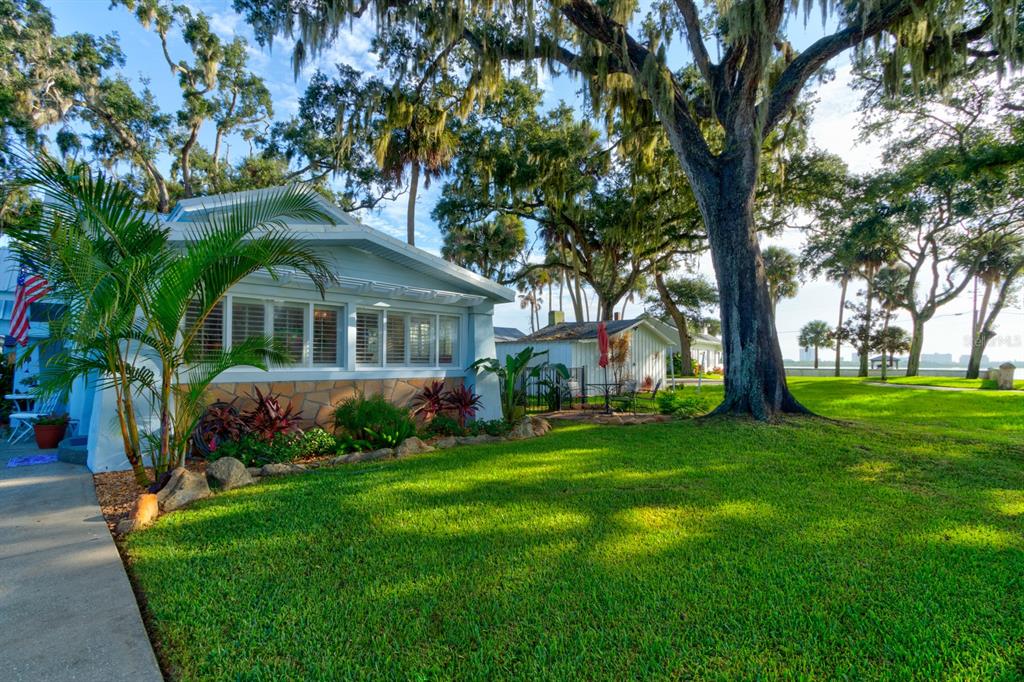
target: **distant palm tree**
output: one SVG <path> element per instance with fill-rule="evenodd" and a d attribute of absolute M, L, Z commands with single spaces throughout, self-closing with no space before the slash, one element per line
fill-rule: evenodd
<path fill-rule="evenodd" d="M 814 347 L 814 368 L 818 370 L 819 362 L 819 348 L 823 347 L 830 348 L 833 341 L 832 329 L 827 322 L 820 320 L 815 320 L 808 323 L 800 330 L 799 341 L 800 346 L 806 349 Z"/>
<path fill-rule="evenodd" d="M 51 388 L 69 387 L 74 380 L 96 373 L 118 393 L 118 415 L 128 457 L 139 478 L 146 476 L 141 464 L 142 441 L 138 429 L 133 396 L 142 391 L 150 398 L 159 417 L 159 429 L 148 439 L 156 476 L 183 461 L 192 432 L 201 415 L 205 390 L 221 372 L 238 364 L 259 367 L 286 360 L 286 354 L 271 338 L 253 337 L 226 349 L 202 347 L 202 331 L 207 318 L 220 306 L 229 288 L 259 270 L 275 276 L 285 268 L 307 275 L 321 293 L 334 276 L 321 256 L 308 244 L 292 237 L 285 221 L 330 222 L 312 190 L 300 186 L 266 192 L 223 213 L 210 213 L 195 224 L 183 245 L 171 244 L 168 231 L 158 220 L 141 210 L 131 189 L 117 181 L 110 181 L 83 165 L 67 170 L 49 157 L 41 157 L 26 175 L 23 183 L 44 191 L 51 202 L 38 221 L 11 231 L 17 248 L 37 262 L 67 310 L 54 325 L 50 343 L 68 342 L 69 349 L 48 380 Z"/>
<path fill-rule="evenodd" d="M 457 143 L 457 137 L 448 126 L 447 112 L 442 109 L 421 104 L 415 104 L 398 95 L 389 102 L 387 129 L 378 139 L 375 150 L 378 164 L 383 174 L 400 182 L 409 168 L 409 191 L 407 209 L 407 243 L 415 246 L 415 208 L 421 173 L 424 177 L 424 186 L 429 187 L 430 180 L 440 175 L 450 165 Z"/>
<path fill-rule="evenodd" d="M 772 308 L 773 316 L 778 302 L 781 298 L 792 298 L 796 296 L 798 289 L 799 261 L 796 255 L 790 251 L 781 247 L 769 246 L 763 250 L 762 255 Z"/>

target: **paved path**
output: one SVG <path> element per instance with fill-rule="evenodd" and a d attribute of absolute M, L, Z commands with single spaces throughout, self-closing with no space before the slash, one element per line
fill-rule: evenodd
<path fill-rule="evenodd" d="M 11 446 L 0 440 L 0 681 L 100 681 L 133 680 L 142 682 L 162 679 L 127 576 L 98 506 L 91 475 L 85 467 L 62 463 L 6 468 L 10 457 L 39 453 L 34 444 Z"/>

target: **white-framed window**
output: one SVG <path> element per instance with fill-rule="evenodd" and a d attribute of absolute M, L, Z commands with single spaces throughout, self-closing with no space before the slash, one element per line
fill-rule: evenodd
<path fill-rule="evenodd" d="M 460 318 L 455 316 L 440 315 L 438 319 L 438 365 L 453 365 L 458 364 L 459 336 Z"/>
<path fill-rule="evenodd" d="M 304 364 L 304 353 L 306 337 L 306 317 L 309 304 L 276 302 L 272 304 L 273 320 L 272 332 L 274 340 L 282 346 L 293 364 Z"/>
<path fill-rule="evenodd" d="M 402 365 L 406 364 L 407 341 L 406 337 L 407 331 L 407 319 L 405 314 L 397 312 L 387 311 L 385 315 L 386 341 L 386 352 L 385 357 L 387 365 Z"/>
<path fill-rule="evenodd" d="M 266 302 L 234 297 L 231 304 L 231 344 L 237 344 L 251 337 L 266 337 Z"/>
<path fill-rule="evenodd" d="M 205 358 L 224 349 L 224 302 L 220 301 L 213 308 L 204 320 L 193 341 L 193 348 L 197 359 Z M 191 329 L 197 322 L 202 311 L 200 302 L 193 300 L 189 304 L 186 310 L 184 324 L 187 329 Z"/>
<path fill-rule="evenodd" d="M 313 308 L 312 339 L 312 363 L 315 365 L 342 366 L 344 362 L 342 353 L 344 345 L 341 341 L 344 336 L 344 319 L 343 309 L 338 307 L 315 304 Z"/>
<path fill-rule="evenodd" d="M 409 315 L 408 320 L 408 353 L 406 361 L 408 365 L 429 366 L 434 365 L 434 332 L 436 324 L 436 315 Z"/>
<path fill-rule="evenodd" d="M 356 313 L 356 363 L 360 365 L 381 366 L 381 331 L 383 314 L 379 311 L 373 310 L 359 309 Z"/>

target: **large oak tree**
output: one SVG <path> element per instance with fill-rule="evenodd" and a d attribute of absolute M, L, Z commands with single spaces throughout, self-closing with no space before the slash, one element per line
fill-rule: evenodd
<path fill-rule="evenodd" d="M 977 51 L 1010 59 L 1016 41 L 1016 0 L 978 0 L 950 3 L 927 0 L 820 1 L 830 32 L 797 54 L 785 32 L 811 13 L 808 4 L 774 0 L 745 0 L 708 4 L 704 17 L 694 0 L 655 3 L 647 12 L 632 2 L 459 0 L 413 3 L 397 0 L 321 0 L 317 2 L 234 0 L 261 33 L 288 32 L 297 38 L 299 58 L 331 43 L 356 17 L 372 11 L 378 33 L 398 32 L 413 36 L 426 47 L 408 68 L 426 72 L 453 44 L 467 44 L 479 55 L 468 87 L 483 95 L 502 75 L 501 64 L 511 61 L 538 62 L 555 71 L 566 70 L 585 79 L 594 108 L 625 111 L 649 108 L 656 114 L 691 185 L 707 229 L 720 293 L 727 392 L 719 411 L 769 418 L 778 413 L 806 411 L 788 391 L 756 234 L 754 200 L 760 172 L 762 141 L 786 121 L 805 84 L 835 56 L 868 42 L 887 52 L 886 69 L 894 81 L 906 75 L 919 79 L 957 68 Z M 686 43 L 700 78 L 696 84 L 682 77 L 686 63 L 672 47 L 677 35 Z"/>

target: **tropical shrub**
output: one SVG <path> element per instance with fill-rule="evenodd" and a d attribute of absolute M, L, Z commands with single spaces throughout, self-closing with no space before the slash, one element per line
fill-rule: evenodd
<path fill-rule="evenodd" d="M 353 452 L 360 452 L 372 449 L 372 445 L 369 441 L 356 439 L 348 434 L 344 433 L 335 437 L 336 447 L 336 452 L 340 454 L 345 454 Z"/>
<path fill-rule="evenodd" d="M 394 447 L 417 432 L 415 422 L 409 410 L 390 403 L 387 399 L 380 395 L 369 397 L 358 395 L 339 404 L 335 411 L 335 427 L 354 439 L 368 442 L 374 448 Z"/>
<path fill-rule="evenodd" d="M 657 400 L 659 411 L 663 414 L 684 417 L 693 417 L 705 414 L 711 410 L 711 401 L 705 396 L 698 393 L 685 394 L 681 391 L 667 391 L 659 394 Z"/>
<path fill-rule="evenodd" d="M 500 437 L 506 435 L 511 431 L 512 425 L 507 421 L 503 419 L 495 419 L 493 420 L 476 420 L 468 424 L 467 431 L 472 435 L 479 435 L 483 434 Z"/>
<path fill-rule="evenodd" d="M 468 420 L 474 418 L 481 405 L 482 397 L 476 394 L 469 388 L 463 385 L 450 389 L 444 397 L 445 405 L 452 409 L 456 414 L 456 418 L 460 426 L 464 427 Z"/>
<path fill-rule="evenodd" d="M 286 407 L 282 407 L 278 396 L 272 393 L 263 394 L 258 387 L 254 387 L 255 395 L 251 396 L 255 402 L 254 406 L 242 416 L 250 432 L 262 440 L 269 440 L 281 433 L 292 433 L 298 430 L 298 423 L 301 417 L 293 403 L 289 403 Z"/>
<path fill-rule="evenodd" d="M 546 360 L 532 364 L 535 360 L 547 355 L 548 351 L 536 352 L 532 346 L 527 346 L 517 354 L 506 356 L 504 366 L 496 358 L 480 358 L 471 365 L 469 369 L 492 374 L 498 377 L 500 385 L 502 414 L 507 422 L 513 421 L 517 407 L 524 403 L 526 387 L 530 379 L 538 378 L 548 367 L 553 368 L 557 375 L 564 379 L 569 379 L 569 373 L 566 367 L 559 363 L 550 363 Z"/>
<path fill-rule="evenodd" d="M 443 413 L 435 416 L 427 425 L 425 430 L 428 435 L 434 435 L 446 437 L 453 436 L 462 436 L 466 435 L 466 429 L 457 421 L 453 418 Z"/>
<path fill-rule="evenodd" d="M 303 432 L 301 436 L 301 447 L 302 455 L 307 457 L 327 455 L 336 452 L 338 448 L 338 444 L 335 437 L 322 428 L 314 427 Z"/>
<path fill-rule="evenodd" d="M 248 426 L 234 404 L 237 398 L 229 403 L 217 402 L 207 407 L 193 434 L 193 445 L 196 452 L 201 455 L 207 457 L 225 442 L 241 440 L 249 431 Z"/>
<path fill-rule="evenodd" d="M 303 446 L 302 433 L 278 433 L 268 440 L 264 440 L 250 433 L 245 435 L 239 441 L 227 441 L 222 444 L 207 457 L 211 462 L 223 457 L 233 457 L 241 461 L 248 467 L 256 467 L 271 463 L 281 463 L 290 462 L 303 456 Z"/>
<path fill-rule="evenodd" d="M 444 409 L 446 404 L 447 388 L 444 380 L 434 380 L 422 389 L 421 392 L 414 397 L 414 403 L 416 406 L 412 413 L 422 417 L 427 423 L 431 420 Z"/>

